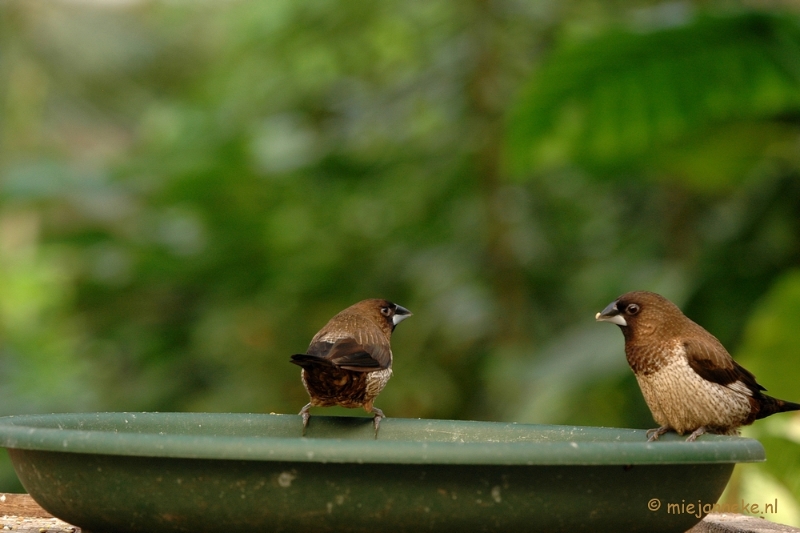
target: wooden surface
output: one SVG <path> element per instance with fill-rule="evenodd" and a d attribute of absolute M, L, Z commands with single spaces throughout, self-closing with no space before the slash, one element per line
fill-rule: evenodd
<path fill-rule="evenodd" d="M 43 509 L 27 494 L 14 494 L 0 493 L 0 531 L 15 531 L 23 533 L 80 533 L 80 529 L 53 517 Z M 800 529 L 770 522 L 760 518 L 746 515 L 725 513 L 713 513 L 708 515 L 687 533 L 800 533 Z"/>
<path fill-rule="evenodd" d="M 18 494 L 0 493 L 0 511 L 3 515 L 35 517 L 44 518 L 52 518 L 52 515 L 39 506 L 28 494 Z"/>
<path fill-rule="evenodd" d="M 729 513 L 710 513 L 699 523 L 686 533 L 795 533 L 800 532 L 800 529 L 780 524 L 774 523 L 758 517 L 746 515 Z"/>
<path fill-rule="evenodd" d="M 14 531 L 24 533 L 69 533 L 80 532 L 80 528 L 75 527 L 54 517 L 42 508 L 27 494 L 16 494 L 0 493 L 0 531 Z"/>

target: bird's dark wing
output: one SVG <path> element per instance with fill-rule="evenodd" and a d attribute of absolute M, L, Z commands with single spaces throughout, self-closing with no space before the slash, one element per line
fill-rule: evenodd
<path fill-rule="evenodd" d="M 311 356 L 326 360 L 335 366 L 345 369 L 360 372 L 366 372 L 388 368 L 391 362 L 391 353 L 388 346 L 376 343 L 372 344 L 359 343 L 353 338 L 339 339 L 332 343 L 327 341 L 319 341 L 311 344 L 307 352 Z"/>
<path fill-rule="evenodd" d="M 683 340 L 683 344 L 690 367 L 699 375 L 708 381 L 739 390 L 743 386 L 753 394 L 757 394 L 766 389 L 757 382 L 753 374 L 733 360 L 725 349 L 716 339 L 710 340 L 695 337 Z"/>

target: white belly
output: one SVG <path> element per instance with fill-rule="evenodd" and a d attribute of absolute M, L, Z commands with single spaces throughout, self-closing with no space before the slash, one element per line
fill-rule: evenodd
<path fill-rule="evenodd" d="M 724 432 L 732 432 L 746 420 L 750 413 L 750 402 L 748 396 L 724 386 L 706 380 L 697 374 L 683 357 L 676 357 L 672 362 L 649 375 L 640 375 L 636 376 L 646 402 L 656 422 L 663 426 L 668 426 L 680 434 L 693 431 L 702 426 Z"/>

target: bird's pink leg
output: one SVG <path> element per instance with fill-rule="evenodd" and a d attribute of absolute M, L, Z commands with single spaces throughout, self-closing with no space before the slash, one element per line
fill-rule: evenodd
<path fill-rule="evenodd" d="M 374 413 L 374 417 L 373 421 L 375 430 L 375 439 L 377 439 L 378 432 L 380 424 L 381 419 L 385 418 L 384 413 L 379 409 L 373 406 L 371 411 Z"/>
<path fill-rule="evenodd" d="M 312 404 L 310 402 L 302 408 L 299 414 L 302 418 L 303 422 L 303 436 L 304 436 L 309 421 L 310 415 L 309 411 Z"/>

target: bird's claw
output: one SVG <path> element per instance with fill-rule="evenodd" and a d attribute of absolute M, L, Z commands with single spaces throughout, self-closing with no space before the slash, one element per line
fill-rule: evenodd
<path fill-rule="evenodd" d="M 694 431 L 687 437 L 686 442 L 693 442 L 700 436 L 706 433 L 707 429 L 703 426 L 701 426 Z"/>
<path fill-rule="evenodd" d="M 650 429 L 646 432 L 647 442 L 653 442 L 659 439 L 660 436 L 668 432 L 671 429 L 667 426 L 660 426 L 662 427 Z"/>

